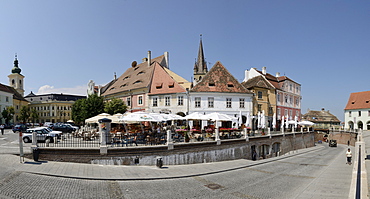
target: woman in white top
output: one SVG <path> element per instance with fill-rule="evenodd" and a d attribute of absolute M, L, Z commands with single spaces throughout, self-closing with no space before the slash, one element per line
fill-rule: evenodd
<path fill-rule="evenodd" d="M 351 164 L 352 153 L 349 147 L 346 153 L 347 161 L 346 165 L 347 164 Z"/>

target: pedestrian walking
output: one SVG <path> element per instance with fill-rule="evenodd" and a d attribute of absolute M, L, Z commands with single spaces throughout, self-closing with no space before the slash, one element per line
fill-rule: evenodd
<path fill-rule="evenodd" d="M 2 123 L 0 126 L 1 134 L 4 135 L 4 125 Z"/>
<path fill-rule="evenodd" d="M 345 163 L 351 165 L 352 153 L 349 147 L 346 153 L 347 162 Z"/>
<path fill-rule="evenodd" d="M 252 155 L 252 160 L 255 161 L 256 161 L 257 157 L 257 155 L 256 150 L 253 150 Z"/>

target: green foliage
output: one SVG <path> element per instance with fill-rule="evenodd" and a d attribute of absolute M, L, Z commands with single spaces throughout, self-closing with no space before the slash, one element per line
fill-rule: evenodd
<path fill-rule="evenodd" d="M 19 119 L 24 123 L 25 123 L 29 120 L 31 113 L 30 108 L 27 106 L 22 106 L 20 112 L 20 114 Z"/>
<path fill-rule="evenodd" d="M 122 114 L 126 112 L 127 108 L 127 107 L 124 102 L 124 101 L 118 98 L 113 98 L 113 99 L 105 103 L 104 107 L 104 111 L 107 113 L 112 115 L 118 113 L 122 113 Z"/>
<path fill-rule="evenodd" d="M 86 119 L 97 115 L 104 112 L 104 98 L 95 94 L 91 95 L 89 95 L 87 99 L 81 99 L 76 101 L 72 107 L 72 118 L 75 123 L 81 125 L 85 120 Z"/>
<path fill-rule="evenodd" d="M 11 118 L 12 120 L 15 113 L 14 108 L 13 106 L 9 106 L 5 108 L 2 112 L 2 117 L 5 119 L 5 123 L 8 124 L 9 124 L 9 120 L 10 122 Z"/>
<path fill-rule="evenodd" d="M 31 111 L 30 109 L 30 117 L 33 123 L 35 123 L 35 121 L 39 119 L 39 116 L 35 108 L 34 107 Z"/>

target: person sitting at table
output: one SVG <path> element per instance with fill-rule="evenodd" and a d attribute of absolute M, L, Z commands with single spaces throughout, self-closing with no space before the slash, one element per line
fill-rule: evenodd
<path fill-rule="evenodd" d="M 136 146 L 138 146 L 137 143 L 137 136 L 136 134 L 132 140 L 132 143 L 135 143 Z"/>

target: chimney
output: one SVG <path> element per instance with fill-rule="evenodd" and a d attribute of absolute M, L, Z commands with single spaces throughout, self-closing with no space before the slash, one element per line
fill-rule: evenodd
<path fill-rule="evenodd" d="M 247 70 L 245 70 L 245 77 L 243 81 L 244 82 L 248 81 L 249 77 L 249 71 Z"/>
<path fill-rule="evenodd" d="M 151 63 L 151 51 L 148 51 L 148 67 L 150 67 Z"/>
<path fill-rule="evenodd" d="M 276 77 L 280 77 L 280 73 L 278 71 L 276 74 Z"/>
<path fill-rule="evenodd" d="M 262 74 L 265 75 L 266 75 L 266 67 L 262 67 Z"/>
<path fill-rule="evenodd" d="M 169 70 L 169 52 L 164 52 L 165 62 L 166 62 L 166 66 Z"/>
<path fill-rule="evenodd" d="M 116 77 L 116 72 L 114 72 L 114 80 L 118 79 Z"/>

